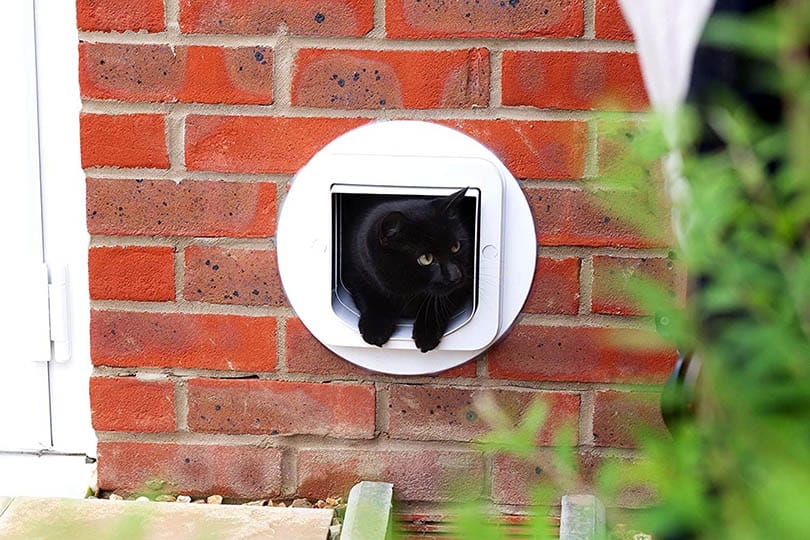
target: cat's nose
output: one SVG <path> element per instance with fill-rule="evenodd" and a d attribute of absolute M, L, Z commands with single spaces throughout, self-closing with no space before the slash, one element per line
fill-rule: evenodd
<path fill-rule="evenodd" d="M 463 276 L 461 270 L 458 265 L 452 264 L 448 264 L 446 270 L 446 276 L 445 276 L 449 283 L 455 284 L 461 281 Z"/>

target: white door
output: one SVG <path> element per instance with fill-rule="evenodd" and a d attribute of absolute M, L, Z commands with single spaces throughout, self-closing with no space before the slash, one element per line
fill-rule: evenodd
<path fill-rule="evenodd" d="M 16 0 L 5 5 L 4 28 L 0 35 L 0 66 L 6 76 L 0 91 L 0 98 L 5 106 L 0 127 L 0 247 L 0 376 L 0 495 L 47 494 L 73 494 L 59 489 L 62 478 L 52 474 L 57 460 L 66 478 L 85 468 L 86 455 L 94 455 L 94 436 L 90 425 L 88 385 L 92 368 L 89 357 L 89 301 L 86 264 L 88 240 L 85 223 L 84 178 L 80 163 L 78 119 L 81 105 L 77 78 L 78 59 L 75 3 L 40 0 Z"/>
<path fill-rule="evenodd" d="M 4 86 L 5 120 L 0 128 L 0 146 L 4 155 L 0 172 L 0 224 L 5 252 L 0 272 L 5 293 L 2 302 L 2 351 L 0 361 L 0 450 L 38 449 L 51 447 L 48 378 L 48 362 L 51 356 L 49 330 L 48 282 L 42 234 L 36 66 L 33 2 L 19 1 L 7 5 L 10 22 L 0 34 L 3 73 L 8 74 Z"/>

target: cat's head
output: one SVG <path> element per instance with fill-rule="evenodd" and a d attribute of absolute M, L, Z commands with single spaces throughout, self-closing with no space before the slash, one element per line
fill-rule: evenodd
<path fill-rule="evenodd" d="M 410 282 L 409 286 L 414 293 L 425 292 L 434 295 L 444 296 L 472 283 L 473 261 L 473 239 L 470 224 L 463 221 L 462 206 L 467 187 L 448 196 L 404 202 L 381 217 L 376 228 L 377 240 L 391 263 L 398 265 Z"/>

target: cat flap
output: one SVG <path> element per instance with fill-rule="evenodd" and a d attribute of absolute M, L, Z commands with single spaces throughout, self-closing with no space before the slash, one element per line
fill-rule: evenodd
<path fill-rule="evenodd" d="M 478 255 L 481 236 L 489 243 L 498 243 L 499 229 L 491 226 L 485 233 L 482 229 L 481 203 L 481 188 L 452 189 L 439 187 L 383 186 L 347 184 L 340 183 L 331 185 L 333 222 L 332 313 L 355 334 L 350 340 L 340 340 L 340 344 L 361 345 L 357 331 L 360 312 L 344 280 L 344 270 L 353 266 L 345 257 L 352 236 L 346 234 L 358 213 L 362 215 L 368 204 L 396 204 L 398 200 L 411 201 L 416 198 L 430 198 L 436 212 L 456 210 L 460 214 L 452 219 L 466 220 L 472 233 L 473 262 L 473 288 L 468 299 L 457 306 L 452 312 L 441 346 L 454 350 L 468 350 L 480 348 L 493 340 L 498 328 L 497 291 L 490 288 L 498 282 L 487 279 L 483 289 L 479 288 L 479 274 L 481 270 L 489 277 L 498 275 L 497 260 L 481 261 Z M 391 244 L 394 240 L 401 242 L 407 239 L 409 218 L 402 211 L 392 210 L 381 219 L 377 233 L 382 245 Z M 414 350 L 413 334 L 413 314 L 401 318 L 385 348 L 408 349 Z M 453 273 L 454 269 L 447 267 L 448 275 Z M 469 335 L 464 339 L 459 333 Z"/>
<path fill-rule="evenodd" d="M 422 374 L 438 372 L 475 357 L 510 329 L 527 297 L 537 259 L 537 247 L 532 216 L 521 186 L 492 152 L 470 137 L 448 127 L 427 122 L 387 121 L 366 124 L 341 136 L 320 151 L 297 173 L 280 211 L 276 241 L 279 271 L 288 299 L 305 326 L 325 346 L 342 357 L 364 368 L 387 373 Z M 364 341 L 359 333 L 357 312 L 339 278 L 341 247 L 341 208 L 351 211 L 354 197 L 400 197 L 425 196 L 446 198 L 448 202 L 465 186 L 471 186 L 461 198 L 462 217 L 472 198 L 475 203 L 477 304 L 472 311 L 464 310 L 450 323 L 454 329 L 443 336 L 438 347 L 424 354 L 417 349 L 406 324 L 381 348 Z M 445 239 L 443 257 L 457 249 L 450 238 Z M 508 269 L 508 279 L 504 279 L 503 269 Z"/>

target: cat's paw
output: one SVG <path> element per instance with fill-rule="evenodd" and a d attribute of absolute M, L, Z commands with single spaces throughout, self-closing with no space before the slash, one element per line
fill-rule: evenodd
<path fill-rule="evenodd" d="M 396 321 L 382 317 L 377 317 L 361 316 L 359 323 L 359 328 L 362 338 L 368 343 L 380 347 L 388 341 L 393 333 L 396 325 Z"/>
<path fill-rule="evenodd" d="M 423 353 L 425 353 L 436 348 L 440 342 L 444 332 L 433 328 L 426 328 L 415 325 L 412 337 L 413 337 L 416 347 Z"/>

